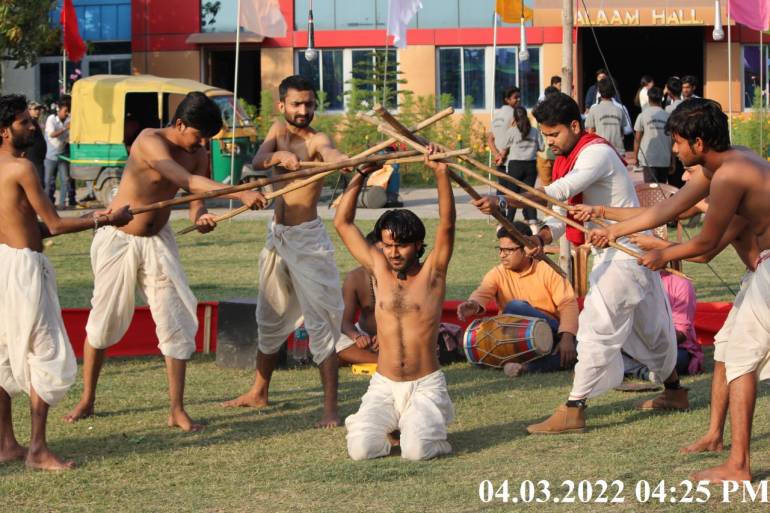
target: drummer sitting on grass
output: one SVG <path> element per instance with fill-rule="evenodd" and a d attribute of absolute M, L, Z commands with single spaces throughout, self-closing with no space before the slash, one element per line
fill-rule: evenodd
<path fill-rule="evenodd" d="M 551 268 L 543 263 L 526 256 L 522 248 L 504 228 L 499 228 L 497 233 L 500 264 L 489 271 L 484 277 L 480 285 L 467 300 L 458 306 L 457 315 L 464 323 L 469 316 L 484 314 L 487 303 L 494 299 L 502 313 L 545 319 L 552 330 L 556 343 L 550 355 L 524 364 L 513 362 L 506 364 L 506 374 L 516 376 L 529 372 L 551 372 L 573 367 L 577 357 L 575 341 L 578 325 L 578 307 L 575 293 L 570 283 Z M 525 223 L 517 221 L 513 224 L 523 235 L 530 235 L 531 231 Z"/>

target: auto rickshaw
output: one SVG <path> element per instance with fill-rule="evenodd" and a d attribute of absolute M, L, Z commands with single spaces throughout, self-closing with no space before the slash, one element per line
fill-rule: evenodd
<path fill-rule="evenodd" d="M 228 91 L 191 80 L 166 78 L 149 75 L 96 75 L 76 81 L 71 92 L 72 98 L 69 158 L 71 178 L 93 182 L 96 196 L 106 206 L 115 197 L 131 144 L 144 128 L 167 126 L 177 107 L 187 93 L 198 90 L 210 97 L 221 109 L 224 128 L 209 141 L 210 177 L 224 184 L 231 184 L 231 157 L 234 153 L 233 183 L 237 184 L 268 176 L 268 171 L 255 171 L 249 166 L 257 148 L 257 131 L 239 105 L 235 117 L 235 142 L 233 146 L 233 94 Z"/>

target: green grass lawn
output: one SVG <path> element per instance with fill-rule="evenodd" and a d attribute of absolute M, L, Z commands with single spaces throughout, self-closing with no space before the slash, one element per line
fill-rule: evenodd
<path fill-rule="evenodd" d="M 253 382 L 253 372 L 219 369 L 211 356 L 197 355 L 189 367 L 186 397 L 190 414 L 208 424 L 203 432 L 189 435 L 164 427 L 167 404 L 165 376 L 160 358 L 115 359 L 107 362 L 100 384 L 96 417 L 70 426 L 59 419 L 75 403 L 82 389 L 81 380 L 52 412 L 48 436 L 54 450 L 78 461 L 76 471 L 58 474 L 27 471 L 19 464 L 0 464 L 0 512 L 73 511 L 161 512 L 172 511 L 234 512 L 314 511 L 335 512 L 517 511 L 566 513 L 604 511 L 610 506 L 598 504 L 482 504 L 478 495 L 481 480 L 490 480 L 497 486 L 507 479 L 515 496 L 522 480 L 549 480 L 555 495 L 563 495 L 562 480 L 623 481 L 625 503 L 613 505 L 613 511 L 766 511 L 767 504 L 720 504 L 717 494 L 705 505 L 638 504 L 633 498 L 637 480 L 676 486 L 692 472 L 721 462 L 725 455 L 679 456 L 676 449 L 704 431 L 708 418 L 709 374 L 683 380 L 691 389 L 692 411 L 685 413 L 645 413 L 633 411 L 633 402 L 651 396 L 611 392 L 591 401 L 587 414 L 590 429 L 586 434 L 551 437 L 526 436 L 525 426 L 546 416 L 566 397 L 572 377 L 568 372 L 511 380 L 499 372 L 456 364 L 445 369 L 457 416 L 449 430 L 454 454 L 431 462 L 410 463 L 394 457 L 358 463 L 347 459 L 344 428 L 320 431 L 310 427 L 320 414 L 321 391 L 316 369 L 278 371 L 273 379 L 272 406 L 264 410 L 223 410 L 217 404 L 245 390 Z M 196 295 L 203 301 L 255 296 L 258 256 L 265 233 L 265 223 L 232 222 L 206 236 L 190 235 L 179 238 L 183 262 Z M 455 253 L 449 273 L 448 298 L 465 298 L 496 259 L 491 227 L 484 222 L 460 222 Z M 47 252 L 55 264 L 63 307 L 86 307 L 93 287 L 88 257 L 89 233 L 59 238 Z M 754 422 L 753 465 L 756 477 L 767 480 L 770 472 L 770 408 L 767 385 L 762 383 Z M 695 278 L 701 300 L 731 300 L 730 293 L 706 267 L 690 264 L 684 270 Z M 343 417 L 356 411 L 368 379 L 340 370 L 340 406 Z M 713 266 L 734 289 L 743 270 L 730 249 L 716 260 Z M 28 401 L 21 396 L 14 404 L 16 433 L 21 441 L 29 440 Z M 343 273 L 355 265 L 336 237 L 338 264 Z M 428 234 L 436 224 L 428 222 Z"/>

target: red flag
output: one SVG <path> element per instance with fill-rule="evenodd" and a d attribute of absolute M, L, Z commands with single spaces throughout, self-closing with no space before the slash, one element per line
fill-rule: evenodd
<path fill-rule="evenodd" d="M 61 13 L 60 20 L 63 30 L 63 42 L 64 48 L 70 61 L 75 62 L 81 61 L 86 52 L 86 46 L 79 33 L 77 15 L 72 0 L 64 0 L 63 7 Z"/>

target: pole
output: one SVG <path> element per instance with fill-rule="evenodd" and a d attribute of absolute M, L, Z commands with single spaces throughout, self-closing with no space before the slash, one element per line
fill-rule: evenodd
<path fill-rule="evenodd" d="M 233 99 L 231 123 L 231 140 L 230 175 L 230 186 L 234 185 L 234 172 L 236 148 L 235 144 L 235 140 L 238 92 L 239 68 L 240 36 L 240 22 L 241 0 L 237 0 L 236 17 L 236 36 L 234 82 Z M 233 200 L 230 200 L 229 208 L 233 209 Z"/>
<path fill-rule="evenodd" d="M 574 16 L 572 0 L 562 0 L 562 92 L 572 97 L 573 67 L 573 36 Z M 570 280 L 572 280 L 573 272 L 571 264 L 571 252 L 570 243 L 565 236 L 562 236 L 559 242 L 560 253 L 559 254 L 559 267 L 565 271 Z"/>
<path fill-rule="evenodd" d="M 733 127 L 733 94 L 732 71 L 732 50 L 731 27 L 731 12 L 730 8 L 731 2 L 727 1 L 727 35 L 728 69 L 728 101 L 729 131 L 730 138 L 732 141 Z"/>
<path fill-rule="evenodd" d="M 493 15 L 493 62 L 492 85 L 492 100 L 490 108 L 490 132 L 493 125 L 497 91 L 494 90 L 494 87 L 496 75 L 497 51 L 497 44 L 498 22 L 499 17 L 497 12 L 495 11 Z M 492 152 L 490 147 L 488 154 L 488 165 L 492 168 Z M 488 191 L 488 195 L 492 193 L 491 186 Z"/>

